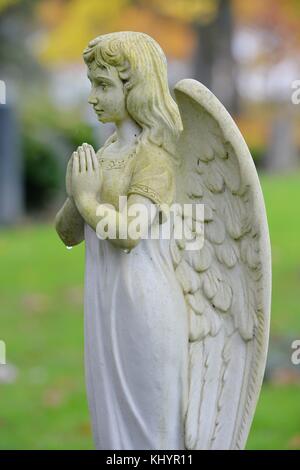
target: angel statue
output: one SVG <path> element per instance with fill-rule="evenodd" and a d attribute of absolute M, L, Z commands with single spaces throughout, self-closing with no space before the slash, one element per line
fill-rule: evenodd
<path fill-rule="evenodd" d="M 119 32 L 100 36 L 91 41 L 83 54 L 91 87 L 90 100 L 99 121 L 115 123 L 115 131 L 97 153 L 89 144 L 83 144 L 73 153 L 67 166 L 66 181 L 67 199 L 56 217 L 56 230 L 65 245 L 71 246 L 86 242 L 84 318 L 86 388 L 96 448 L 110 450 L 155 449 L 243 449 L 246 442 L 263 378 L 268 345 L 271 279 L 269 235 L 263 198 L 255 167 L 246 144 L 235 123 L 216 97 L 200 83 L 191 79 L 181 80 L 175 87 L 175 103 L 168 86 L 166 57 L 157 42 L 143 32 Z M 182 207 L 189 204 L 202 206 L 205 212 L 201 224 L 193 214 L 186 217 Z M 170 238 L 163 236 L 161 229 L 167 218 L 165 207 L 177 206 L 172 219 Z M 136 236 L 130 228 L 135 219 L 137 205 L 144 207 L 147 217 L 140 217 Z M 174 236 L 174 230 L 180 222 L 186 229 L 182 238 Z M 159 236 L 146 236 L 155 225 Z M 204 243 L 191 245 L 194 239 L 200 240 L 201 229 Z M 114 233 L 107 228 L 110 223 L 115 229 Z"/>

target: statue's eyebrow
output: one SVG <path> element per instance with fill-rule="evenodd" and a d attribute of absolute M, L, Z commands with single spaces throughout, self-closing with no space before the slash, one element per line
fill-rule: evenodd
<path fill-rule="evenodd" d="M 92 77 L 88 72 L 87 76 L 91 81 L 92 79 L 96 80 L 109 84 L 109 85 L 113 85 L 114 83 L 115 82 L 111 79 L 105 76 L 99 75 L 95 75 Z"/>

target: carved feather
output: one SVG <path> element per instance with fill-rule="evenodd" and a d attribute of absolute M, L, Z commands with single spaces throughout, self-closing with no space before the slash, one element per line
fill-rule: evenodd
<path fill-rule="evenodd" d="M 262 195 L 255 168 L 247 147 L 234 122 L 216 97 L 197 81 L 184 79 L 175 86 L 175 93 L 184 128 L 177 150 L 183 164 L 178 171 L 179 187 L 184 186 L 184 194 L 178 195 L 177 202 L 196 201 L 204 204 L 204 245 L 202 249 L 188 250 L 185 240 L 171 240 L 171 252 L 177 277 L 185 297 L 190 329 L 190 370 L 189 399 L 185 427 L 186 449 L 231 449 L 244 447 L 254 412 L 264 370 L 267 350 L 270 306 L 270 251 L 267 224 Z M 193 232 L 193 222 L 182 214 L 186 226 L 188 235 Z"/>

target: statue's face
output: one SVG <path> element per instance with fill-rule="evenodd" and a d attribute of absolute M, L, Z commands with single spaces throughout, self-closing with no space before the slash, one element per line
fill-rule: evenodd
<path fill-rule="evenodd" d="M 117 69 L 114 67 L 101 68 L 94 61 L 89 68 L 88 73 L 88 78 L 90 79 L 92 88 L 88 101 L 93 105 L 96 115 L 97 113 L 98 120 L 104 123 L 109 122 L 119 123 L 128 116 L 126 108 L 126 102 L 124 94 L 123 84 L 118 75 Z"/>

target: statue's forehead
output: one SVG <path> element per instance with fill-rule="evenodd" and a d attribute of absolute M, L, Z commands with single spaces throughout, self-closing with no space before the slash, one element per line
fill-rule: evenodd
<path fill-rule="evenodd" d="M 94 77 L 108 77 L 113 78 L 119 75 L 115 67 L 108 65 L 97 64 L 94 60 L 88 67 L 89 71 L 88 73 Z"/>

